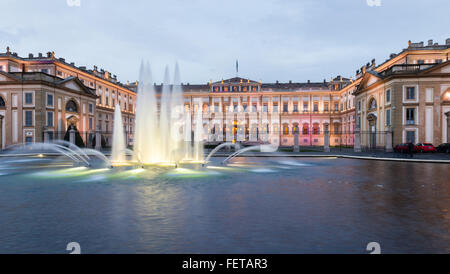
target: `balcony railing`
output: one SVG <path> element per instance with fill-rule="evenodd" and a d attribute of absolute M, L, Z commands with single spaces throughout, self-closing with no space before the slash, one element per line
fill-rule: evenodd
<path fill-rule="evenodd" d="M 394 65 L 387 70 L 382 73 L 382 74 L 386 76 L 398 73 L 413 73 L 428 69 L 440 63 L 429 63 L 427 64 L 406 64 Z"/>

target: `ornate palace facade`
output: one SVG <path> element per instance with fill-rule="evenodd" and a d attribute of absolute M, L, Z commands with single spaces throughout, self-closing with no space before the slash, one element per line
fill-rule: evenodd
<path fill-rule="evenodd" d="M 329 131 L 330 145 L 354 145 L 355 133 L 360 135 L 361 147 L 385 147 L 388 143 L 385 136 L 392 136 L 392 144 L 409 141 L 437 143 L 448 142 L 449 135 L 450 91 L 450 39 L 443 45 L 436 44 L 409 43 L 407 48 L 398 54 L 391 54 L 389 59 L 377 67 L 374 60 L 357 70 L 355 77 L 345 78 L 340 76 L 320 82 L 308 82 L 266 83 L 238 77 L 199 85 L 182 84 L 185 108 L 194 117 L 201 107 L 204 121 L 204 140 L 208 142 L 234 141 L 251 142 L 263 130 L 277 137 L 280 146 L 293 146 L 294 136 L 298 136 L 298 144 L 305 146 L 324 146 L 324 133 Z M 118 82 L 116 76 L 95 66 L 91 69 L 66 62 L 64 58 L 58 58 L 51 52 L 44 55 L 20 57 L 8 49 L 0 55 L 0 148 L 24 142 L 39 142 L 54 138 L 62 138 L 71 124 L 76 127 L 87 146 L 92 146 L 92 139 L 96 131 L 101 131 L 106 146 L 111 143 L 114 107 L 117 103 L 121 106 L 128 145 L 132 145 L 137 94 L 137 82 L 124 84 Z M 269 120 L 268 126 L 253 122 L 256 116 L 256 121 Z M 238 127 L 243 129 L 241 140 L 237 135 Z M 162 85 L 154 85 L 158 95 Z M 216 138 L 217 132 L 223 133 L 221 139 Z M 218 124 L 210 122 L 219 118 Z M 225 122 L 226 118 L 231 118 L 231 123 Z"/>

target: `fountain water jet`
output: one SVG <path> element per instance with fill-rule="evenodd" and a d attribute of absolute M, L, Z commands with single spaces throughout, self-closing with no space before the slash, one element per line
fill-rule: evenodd
<path fill-rule="evenodd" d="M 190 139 L 191 129 L 191 114 L 185 112 L 178 63 L 175 67 L 174 80 L 173 86 L 170 83 L 169 69 L 166 67 L 164 80 L 160 97 L 160 103 L 159 114 L 156 91 L 153 84 L 151 84 L 151 74 L 149 65 L 144 65 L 142 62 L 140 72 L 140 78 L 138 88 L 138 94 L 136 110 L 134 152 L 134 160 L 144 164 L 170 164 L 194 160 L 199 161 L 203 161 L 202 125 L 202 118 L 201 107 L 197 115 L 197 126 L 194 140 Z M 193 140 L 195 149 L 193 154 L 192 147 Z"/>
<path fill-rule="evenodd" d="M 126 159 L 125 154 L 125 142 L 123 122 L 122 118 L 121 109 L 119 104 L 118 103 L 115 107 L 113 137 L 111 161 L 113 164 L 117 164 L 125 162 Z"/>

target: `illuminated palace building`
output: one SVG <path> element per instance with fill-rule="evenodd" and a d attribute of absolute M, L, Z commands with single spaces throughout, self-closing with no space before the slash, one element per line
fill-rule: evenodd
<path fill-rule="evenodd" d="M 397 54 L 391 54 L 388 60 L 379 65 L 373 60 L 357 70 L 355 76 L 347 78 L 340 76 L 318 82 L 266 83 L 238 77 L 204 84 L 182 84 L 186 110 L 190 112 L 193 121 L 201 107 L 203 117 L 204 141 L 211 142 L 232 141 L 253 142 L 255 135 L 268 131 L 270 136 L 275 136 L 280 146 L 323 146 L 326 138 L 331 146 L 344 145 L 391 149 L 393 144 L 405 142 L 429 142 L 436 145 L 448 141 L 450 124 L 450 38 L 443 46 L 429 40 L 427 44 L 409 42 L 408 47 Z M 88 69 L 67 62 L 62 58 L 56 58 L 52 52 L 35 56 L 20 57 L 8 49 L 0 55 L 0 147 L 26 142 L 43 142 L 56 138 L 67 138 L 67 129 L 74 128 L 79 132 L 82 145 L 94 146 L 96 131 L 101 132 L 103 146 L 110 146 L 113 121 L 114 105 L 119 104 L 122 110 L 128 145 L 133 145 L 134 119 L 138 82 L 123 84 L 107 71 L 98 68 Z M 155 89 L 160 95 L 161 85 L 155 85 Z"/>

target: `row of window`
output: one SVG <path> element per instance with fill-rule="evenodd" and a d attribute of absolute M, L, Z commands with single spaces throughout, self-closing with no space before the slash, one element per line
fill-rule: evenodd
<path fill-rule="evenodd" d="M 316 102 L 313 106 L 313 112 L 319 112 L 319 106 Z M 288 104 L 286 103 L 284 104 L 283 105 L 283 112 L 289 112 Z M 248 105 L 246 104 L 242 104 L 242 108 L 244 112 L 248 112 Z M 329 110 L 329 104 L 325 102 L 324 107 L 324 112 L 328 112 Z M 308 111 L 309 106 L 308 103 L 304 103 L 303 107 L 303 111 Z M 263 108 L 263 112 L 267 112 L 268 110 L 268 106 L 269 105 L 265 104 L 261 107 Z M 219 112 L 219 105 L 215 103 L 214 108 L 214 112 Z M 257 112 L 257 104 L 253 104 L 252 107 L 252 112 Z M 273 108 L 273 112 L 278 112 L 278 105 L 274 103 Z M 293 112 L 298 112 L 298 105 L 294 103 L 293 108 Z M 238 105 L 234 103 L 233 108 L 233 112 L 237 112 L 238 110 Z M 224 105 L 222 105 L 222 112 L 227 112 L 228 106 Z M 339 111 L 338 107 L 339 107 L 338 103 L 337 102 L 334 106 L 334 111 Z M 206 113 L 208 110 L 208 106 L 206 103 L 203 108 L 203 109 Z M 198 109 L 198 105 L 196 103 L 194 106 L 195 113 Z M 189 105 L 185 105 L 186 112 L 190 109 Z M 160 107 L 158 104 L 158 111 Z"/>
<path fill-rule="evenodd" d="M 415 87 L 406 87 L 406 91 L 405 98 L 407 100 L 416 100 L 416 91 Z M 376 101 L 373 97 L 372 99 L 369 103 L 369 110 L 373 110 L 378 108 L 377 107 Z M 385 101 L 386 103 L 390 103 L 391 101 L 391 91 L 389 88 L 385 93 Z M 361 111 L 361 103 L 360 99 L 357 103 L 357 110 L 360 111 Z"/>
<path fill-rule="evenodd" d="M 416 120 L 415 121 L 416 115 L 416 108 L 406 108 L 405 111 L 405 120 L 407 125 L 414 125 Z M 385 122 L 386 126 L 390 126 L 391 124 L 391 111 L 392 110 L 388 109 L 386 110 L 385 111 L 386 118 Z M 361 124 L 361 118 L 359 115 L 357 118 L 357 127 L 360 128 Z"/>

